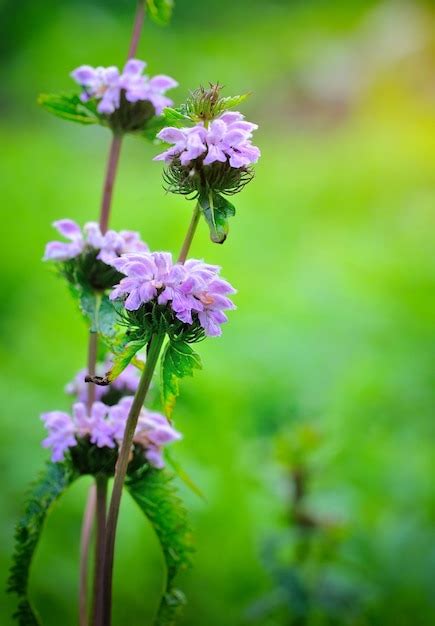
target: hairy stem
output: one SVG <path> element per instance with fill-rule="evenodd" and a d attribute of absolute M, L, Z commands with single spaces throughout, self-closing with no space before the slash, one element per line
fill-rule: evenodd
<path fill-rule="evenodd" d="M 136 54 L 137 49 L 140 37 L 145 16 L 145 0 L 139 0 L 137 6 L 132 35 L 129 49 L 128 54 L 128 59 L 133 58 Z"/>
<path fill-rule="evenodd" d="M 200 208 L 199 203 L 197 203 L 193 212 L 192 218 L 178 257 L 178 262 L 182 264 L 186 261 L 187 256 L 198 224 L 200 216 Z"/>
<path fill-rule="evenodd" d="M 99 474 L 96 478 L 96 526 L 95 557 L 94 582 L 93 625 L 102 624 L 103 596 L 103 587 L 102 583 L 106 528 L 106 514 L 107 492 L 107 486 L 108 480 L 106 476 Z"/>
<path fill-rule="evenodd" d="M 103 622 L 104 626 L 111 626 L 111 605 L 114 552 L 116 532 L 123 487 L 130 457 L 133 438 L 139 415 L 146 397 L 158 359 L 165 335 L 165 333 L 153 335 L 150 341 L 146 364 L 129 413 L 116 467 L 112 493 L 107 520 L 103 583 L 104 595 L 104 615 Z"/>
<path fill-rule="evenodd" d="M 88 626 L 87 596 L 88 574 L 88 561 L 89 549 L 96 504 L 96 489 L 93 484 L 89 490 L 86 507 L 84 513 L 81 533 L 80 548 L 80 565 L 79 588 L 79 626 Z"/>

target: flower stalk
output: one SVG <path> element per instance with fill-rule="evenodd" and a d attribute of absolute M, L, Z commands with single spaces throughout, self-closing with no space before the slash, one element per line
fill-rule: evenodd
<path fill-rule="evenodd" d="M 99 223 L 102 234 L 106 232 L 108 228 L 113 191 L 119 160 L 123 137 L 122 134 L 114 133 L 110 147 L 107 168 L 103 188 L 102 200 Z"/>
<path fill-rule="evenodd" d="M 200 218 L 200 207 L 198 201 L 195 206 L 190 224 L 186 235 L 180 251 L 178 259 L 178 263 L 184 264 L 187 258 L 188 253 Z"/>
<path fill-rule="evenodd" d="M 138 0 L 132 35 L 131 39 L 127 58 L 130 59 L 136 56 L 137 49 L 140 38 L 145 17 L 145 0 Z"/>
<path fill-rule="evenodd" d="M 88 569 L 89 561 L 88 557 L 92 530 L 96 506 L 96 489 L 94 484 L 89 490 L 83 521 L 80 544 L 80 566 L 79 589 L 79 626 L 88 626 L 87 586 L 88 582 Z"/>
<path fill-rule="evenodd" d="M 106 516 L 107 488 L 108 478 L 104 475 L 98 475 L 95 480 L 96 484 L 96 527 L 95 558 L 94 585 L 93 625 L 101 623 L 103 606 L 102 582 L 106 529 Z"/>
<path fill-rule="evenodd" d="M 96 622 L 96 626 L 111 626 L 112 582 L 116 531 L 122 493 L 128 466 L 133 438 L 139 415 L 147 394 L 166 334 L 154 334 L 150 341 L 146 364 L 129 413 L 116 467 L 113 487 L 107 520 L 105 548 L 103 570 L 103 598 L 104 606 L 102 623 Z"/>

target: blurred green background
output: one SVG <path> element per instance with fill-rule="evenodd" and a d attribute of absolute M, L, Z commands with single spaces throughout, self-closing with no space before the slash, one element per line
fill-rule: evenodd
<path fill-rule="evenodd" d="M 202 223 L 191 253 L 223 266 L 223 274 L 238 288 L 237 307 L 221 338 L 200 344 L 204 370 L 185 382 L 174 417 L 185 438 L 172 451 L 206 495 L 205 503 L 181 486 L 196 536 L 195 568 L 180 580 L 189 601 L 181 623 L 187 626 L 370 624 L 386 626 L 435 625 L 435 536 L 433 351 L 434 275 L 433 239 L 435 187 L 435 59 L 434 14 L 432 2 L 308 1 L 177 0 L 173 23 L 165 29 L 146 22 L 138 56 L 148 60 L 150 73 L 168 73 L 181 82 L 173 97 L 179 104 L 197 85 L 220 80 L 228 93 L 254 92 L 242 111 L 261 126 L 255 137 L 263 152 L 254 181 L 236 199 L 237 215 L 225 246 L 213 246 Z M 85 362 L 86 328 L 65 287 L 41 261 L 45 241 L 53 238 L 52 221 L 65 216 L 83 222 L 97 217 L 109 137 L 105 129 L 81 127 L 52 118 L 35 105 L 38 92 L 75 89 L 68 73 L 79 64 L 123 64 L 134 10 L 134 0 L 16 2 L 0 1 L 0 110 L 2 217 L 1 381 L 2 415 L 0 566 L 2 586 L 9 566 L 14 524 L 19 517 L 25 490 L 48 456 L 39 444 L 44 435 L 40 412 L 70 406 L 62 387 Z M 161 165 L 150 161 L 157 148 L 133 138 L 125 141 L 114 199 L 112 227 L 137 229 L 153 249 L 179 249 L 191 208 L 182 197 L 165 195 L 161 185 Z M 81 479 L 50 515 L 31 573 L 32 596 L 45 625 L 76 624 L 78 540 L 88 479 Z M 117 549 L 114 624 L 150 624 L 164 576 L 158 544 L 132 502 L 124 498 Z M 295 466 L 310 477 L 303 510 L 321 521 L 321 530 L 299 532 L 293 508 Z M 0 624 L 9 624 L 14 599 L 0 595 Z M 274 540 L 291 551 L 279 569 L 271 545 Z M 320 441 L 294 453 L 304 428 Z M 320 591 L 301 605 L 300 583 Z"/>

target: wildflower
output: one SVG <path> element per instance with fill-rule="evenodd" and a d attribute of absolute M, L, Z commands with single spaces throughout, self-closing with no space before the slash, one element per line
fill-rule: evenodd
<path fill-rule="evenodd" d="M 219 276 L 220 267 L 209 265 L 199 260 L 188 260 L 185 264 L 173 263 L 170 253 L 143 253 L 141 254 L 126 254 L 113 261 L 112 265 L 121 273 L 125 275 L 114 288 L 110 295 L 111 300 L 122 298 L 127 311 L 136 311 L 149 302 L 160 305 L 167 305 L 173 312 L 176 318 L 187 325 L 198 324 L 208 336 L 217 336 L 222 333 L 220 325 L 228 320 L 223 311 L 236 308 L 227 295 L 235 293 L 234 288 Z"/>
<path fill-rule="evenodd" d="M 54 221 L 53 225 L 59 233 L 70 242 L 64 242 L 54 241 L 47 244 L 43 260 L 56 261 L 66 261 L 77 257 L 87 250 L 93 250 L 98 252 L 96 258 L 106 264 L 110 264 L 113 259 L 127 252 L 140 252 L 149 250 L 147 245 L 141 241 L 139 233 L 125 230 L 120 231 L 108 230 L 103 236 L 97 222 L 87 222 L 82 231 L 77 223 L 68 219 Z"/>
<path fill-rule="evenodd" d="M 71 415 L 65 412 L 57 411 L 45 413 L 41 417 L 48 432 L 48 437 L 42 441 L 42 446 L 52 449 L 52 460 L 56 462 L 63 461 L 68 450 L 77 446 L 80 441 L 87 441 L 98 448 L 116 448 L 122 441 L 129 412 L 134 398 L 130 396 L 121 399 L 116 405 L 110 406 L 98 401 L 94 402 L 89 412 L 84 402 L 74 403 Z M 164 464 L 162 453 L 162 447 L 181 438 L 181 434 L 173 428 L 163 415 L 143 408 L 140 413 L 133 440 L 133 444 L 138 447 L 151 465 L 157 468 L 162 468 Z"/>
<path fill-rule="evenodd" d="M 124 67 L 122 72 L 115 66 L 95 68 L 87 65 L 80 66 L 71 73 L 72 78 L 84 89 L 80 97 L 82 101 L 86 102 L 93 98 L 98 99 L 97 111 L 102 114 L 111 115 L 122 106 L 123 95 L 128 103 L 133 103 L 146 101 L 150 102 L 156 115 L 160 115 L 164 107 L 172 105 L 172 101 L 164 95 L 167 90 L 175 87 L 179 84 L 171 77 L 164 75 L 157 75 L 151 78 L 143 74 L 146 63 L 136 59 L 130 59 Z"/>
<path fill-rule="evenodd" d="M 237 169 L 246 167 L 257 162 L 260 156 L 260 149 L 251 143 L 252 134 L 259 126 L 244 120 L 244 116 L 238 112 L 226 112 L 210 122 L 208 126 L 201 122 L 190 128 L 183 128 L 167 127 L 161 130 L 157 136 L 162 140 L 175 145 L 157 156 L 153 160 L 162 160 L 169 164 L 178 159 L 182 166 L 187 166 L 200 157 L 203 165 L 210 165 L 215 162 L 228 163 L 230 167 Z"/>

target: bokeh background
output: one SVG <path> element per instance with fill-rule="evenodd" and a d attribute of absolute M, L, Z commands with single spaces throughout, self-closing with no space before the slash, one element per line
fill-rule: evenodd
<path fill-rule="evenodd" d="M 435 187 L 435 48 L 433 3 L 414 1 L 177 0 L 173 23 L 165 29 L 146 22 L 138 56 L 148 60 L 150 73 L 169 73 L 181 83 L 173 95 L 178 104 L 198 85 L 220 80 L 228 94 L 253 91 L 243 111 L 261 126 L 256 138 L 263 154 L 255 179 L 236 199 L 237 215 L 225 246 L 212 246 L 202 223 L 192 253 L 223 266 L 223 273 L 238 289 L 237 306 L 222 338 L 200 344 L 205 369 L 186 382 L 174 417 L 185 438 L 172 451 L 207 497 L 205 503 L 180 484 L 196 536 L 195 568 L 179 581 L 190 600 L 181 623 L 187 626 L 303 626 L 336 625 L 428 626 L 435 623 L 435 536 L 433 351 L 434 275 L 433 239 Z M 86 328 L 65 287 L 41 261 L 44 243 L 54 235 L 49 223 L 64 216 L 83 222 L 96 219 L 109 138 L 104 128 L 82 127 L 53 118 L 36 106 L 37 93 L 75 89 L 68 73 L 79 64 L 123 64 L 135 5 L 133 0 L 4 1 L 0 2 L 0 154 L 2 227 L 1 300 L 1 478 L 0 567 L 2 586 L 9 566 L 14 524 L 19 517 L 26 488 L 48 456 L 39 444 L 44 434 L 39 413 L 69 406 L 63 386 L 85 362 Z M 114 200 L 112 226 L 139 229 L 152 248 L 178 250 L 191 208 L 182 197 L 165 195 L 161 185 L 161 165 L 150 161 L 157 148 L 132 137 L 125 142 Z M 78 542 L 83 504 L 89 481 L 84 478 L 69 491 L 50 516 L 31 573 L 32 596 L 47 626 L 76 623 Z M 123 503 L 116 565 L 115 624 L 150 624 L 165 573 L 155 537 L 127 496 Z M 0 624 L 10 624 L 13 599 L 1 593 Z"/>

